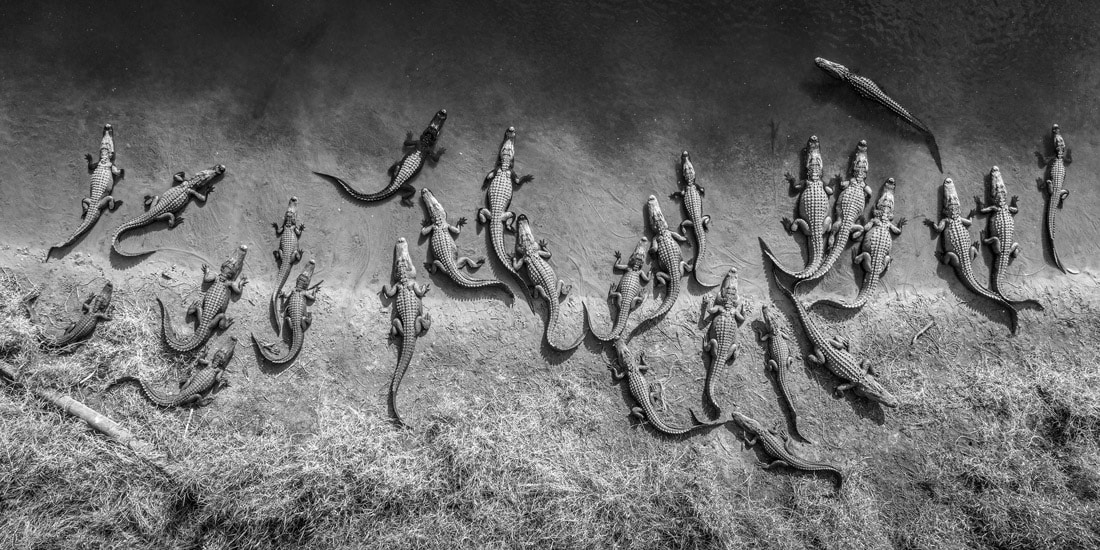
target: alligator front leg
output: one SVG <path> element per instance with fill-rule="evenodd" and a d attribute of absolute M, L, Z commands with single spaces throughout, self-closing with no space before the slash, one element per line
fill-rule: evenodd
<path fill-rule="evenodd" d="M 381 290 L 384 296 L 388 298 L 395 296 L 398 291 L 398 285 L 384 284 Z"/>
<path fill-rule="evenodd" d="M 431 285 L 430 283 L 425 283 L 424 285 L 420 285 L 414 282 L 415 283 L 411 283 L 412 289 L 414 293 L 418 298 L 422 298 L 430 291 Z"/>
<path fill-rule="evenodd" d="M 410 147 L 414 147 L 419 144 L 419 140 L 415 138 L 414 132 L 408 131 L 405 138 L 403 142 L 403 147 L 406 148 Z"/>
<path fill-rule="evenodd" d="M 428 152 L 428 156 L 432 159 L 433 163 L 437 163 L 440 159 L 443 154 L 445 153 L 446 149 L 445 147 L 440 147 L 436 150 Z"/>
<path fill-rule="evenodd" d="M 248 283 L 248 278 L 242 275 L 237 279 L 228 285 L 227 285 L 230 290 L 235 294 L 241 294 L 245 285 Z"/>
<path fill-rule="evenodd" d="M 448 225 L 447 227 L 450 232 L 454 237 L 459 237 L 461 229 L 467 222 L 467 218 L 461 217 L 458 221 L 456 225 Z"/>
<path fill-rule="evenodd" d="M 810 361 L 816 364 L 820 365 L 826 363 L 826 358 L 821 348 L 815 346 L 812 352 L 807 357 Z"/>
<path fill-rule="evenodd" d="M 404 206 L 411 207 L 415 205 L 413 198 L 416 193 L 415 189 L 409 182 L 405 182 L 398 189 L 403 195 L 400 201 Z"/>
<path fill-rule="evenodd" d="M 203 203 L 207 200 L 207 196 L 202 194 L 197 191 L 193 189 L 187 189 L 188 194 L 192 196 L 198 203 Z"/>
<path fill-rule="evenodd" d="M 297 225 L 294 229 L 296 237 L 300 238 L 302 234 L 303 234 L 306 227 L 304 223 L 302 223 Z"/>
<path fill-rule="evenodd" d="M 113 211 L 122 205 L 123 201 L 114 199 L 113 196 L 108 195 L 102 199 L 99 203 L 97 207 L 101 210 L 106 207 L 109 211 Z"/>
<path fill-rule="evenodd" d="M 112 164 L 111 169 L 113 179 L 119 179 L 123 177 L 125 173 L 125 169 L 121 168 L 116 165 Z"/>
<path fill-rule="evenodd" d="M 1017 258 L 1019 250 L 1019 246 L 1020 246 L 1018 242 L 1013 242 L 1011 247 L 1008 253 L 1010 258 Z"/>
<path fill-rule="evenodd" d="M 669 233 L 670 237 L 679 242 L 686 242 L 687 238 L 683 235 L 679 233 L 671 231 L 669 231 Z"/>
<path fill-rule="evenodd" d="M 858 386 L 858 384 L 853 382 L 846 382 L 838 385 L 834 390 L 834 395 L 837 397 L 842 397 L 845 392 L 850 390 Z"/>
<path fill-rule="evenodd" d="M 1014 195 L 1010 200 L 1008 208 L 1009 212 L 1013 215 L 1017 214 L 1019 210 L 1017 204 L 1018 200 L 1018 196 Z"/>
<path fill-rule="evenodd" d="M 613 264 L 613 269 L 620 271 L 626 271 L 630 269 L 629 265 L 621 261 L 622 255 L 620 251 L 615 251 L 614 255 L 615 257 L 615 261 Z"/>
<path fill-rule="evenodd" d="M 98 160 L 95 160 L 92 154 L 88 153 L 85 153 L 84 157 L 86 161 L 88 172 L 92 174 L 98 165 Z"/>
<path fill-rule="evenodd" d="M 147 210 L 154 204 L 159 201 L 159 196 L 151 195 L 144 195 L 143 204 L 145 209 Z"/>
<path fill-rule="evenodd" d="M 517 179 L 514 171 L 512 175 L 513 179 L 513 188 L 519 188 L 524 184 L 529 183 L 534 180 L 534 175 L 530 174 L 525 175 Z"/>

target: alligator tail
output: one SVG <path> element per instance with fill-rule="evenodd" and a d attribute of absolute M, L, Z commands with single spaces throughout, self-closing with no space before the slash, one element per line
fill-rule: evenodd
<path fill-rule="evenodd" d="M 554 350 L 563 352 L 572 350 L 580 346 L 584 339 L 585 335 L 583 329 L 577 338 L 572 342 L 568 344 L 563 344 L 555 343 L 555 339 L 560 319 L 560 305 L 557 300 L 558 296 L 548 294 L 548 300 L 549 318 L 545 330 L 545 337 L 548 345 Z"/>
<path fill-rule="evenodd" d="M 520 288 L 525 290 L 529 288 L 526 281 L 514 268 L 505 249 L 503 231 L 503 222 L 495 216 L 489 221 L 489 228 L 490 238 L 494 253 L 499 261 L 506 269 L 520 284 Z M 525 297 L 529 307 L 534 308 L 529 292 L 524 292 Z M 513 300 L 515 296 L 513 292 Z"/>
<path fill-rule="evenodd" d="M 763 239 L 759 238 L 760 245 L 764 252 L 776 269 L 789 276 L 800 280 L 806 278 L 814 273 L 820 265 L 820 254 L 817 254 L 818 258 L 810 257 L 810 263 L 803 269 L 799 271 L 792 271 L 785 267 L 777 258 Z"/>
<path fill-rule="evenodd" d="M 191 336 L 183 339 L 180 338 L 173 326 L 165 305 L 161 299 L 157 297 L 157 301 L 160 307 L 162 315 L 162 323 L 164 338 L 168 346 L 173 350 L 179 352 L 183 352 L 190 351 L 198 347 L 205 339 L 210 329 L 200 322 L 199 326 Z"/>
<path fill-rule="evenodd" d="M 147 399 L 158 406 L 166 407 L 170 407 L 175 404 L 175 400 L 170 396 L 164 392 L 150 385 L 146 380 L 130 375 L 118 378 L 108 386 L 108 389 L 117 385 L 128 382 L 133 382 L 137 384 Z"/>
<path fill-rule="evenodd" d="M 1051 197 L 1047 206 L 1047 224 L 1050 242 L 1050 247 L 1052 258 L 1055 264 L 1063 273 L 1070 274 L 1079 274 L 1080 271 L 1065 267 L 1061 260 L 1056 247 L 1055 238 L 1056 227 L 1055 222 L 1056 209 L 1055 202 L 1058 197 Z"/>
<path fill-rule="evenodd" d="M 715 348 L 711 350 L 713 358 L 705 380 L 705 385 L 704 392 L 717 413 L 717 415 L 720 419 L 722 412 L 722 408 L 716 398 L 714 391 L 714 387 L 725 367 L 723 359 L 717 356 Z"/>
<path fill-rule="evenodd" d="M 721 285 L 721 280 L 714 282 L 703 280 L 700 276 L 701 267 L 706 266 L 705 258 L 708 250 L 705 231 L 701 230 L 698 226 L 695 226 L 695 234 L 698 245 L 698 251 L 693 263 L 693 275 L 696 282 L 701 286 L 709 288 Z"/>
<path fill-rule="evenodd" d="M 275 286 L 271 296 L 271 311 L 274 317 L 281 320 L 279 301 L 279 296 L 289 277 L 292 262 L 288 258 L 284 258 L 279 267 Z M 281 337 L 282 333 L 282 323 L 280 320 L 279 336 Z"/>
<path fill-rule="evenodd" d="M 849 224 L 840 228 L 834 241 L 832 246 L 821 262 L 815 270 L 804 278 L 805 281 L 812 281 L 822 277 L 828 272 L 843 253 L 849 242 L 850 238 L 850 230 L 853 225 Z"/>
<path fill-rule="evenodd" d="M 605 342 L 616 340 L 621 336 L 630 312 L 628 308 L 620 307 L 614 324 L 609 333 L 602 334 L 597 331 L 592 322 L 591 315 L 586 302 L 582 302 L 585 318 L 589 327 L 590 332 L 599 340 Z"/>
<path fill-rule="evenodd" d="M 402 337 L 402 344 L 400 352 L 400 356 L 391 382 L 389 396 L 391 406 L 396 420 L 399 425 L 407 427 L 410 426 L 401 416 L 397 403 L 397 396 L 399 387 L 410 364 L 415 347 L 417 336 L 411 332 L 415 331 L 415 327 L 407 327 L 405 333 Z"/>
<path fill-rule="evenodd" d="M 389 185 L 380 191 L 373 193 L 364 193 L 352 187 L 349 183 L 342 179 L 328 174 L 317 172 L 312 172 L 316 175 L 333 182 L 340 186 L 348 195 L 357 200 L 371 202 L 383 200 L 394 194 L 400 186 L 396 178 L 392 179 Z"/>
<path fill-rule="evenodd" d="M 89 208 L 80 225 L 67 239 L 52 246 L 48 249 L 43 262 L 46 262 L 55 249 L 65 248 L 69 246 L 92 227 L 97 222 L 101 215 L 101 211 L 92 204 Z"/>
<path fill-rule="evenodd" d="M 878 274 L 869 273 L 865 278 L 863 283 L 854 301 L 850 302 L 842 302 L 830 299 L 823 299 L 816 302 L 812 305 L 826 305 L 840 309 L 859 309 L 865 306 L 868 302 L 877 285 L 879 278 Z"/>
<path fill-rule="evenodd" d="M 270 344 L 261 343 L 254 334 L 251 335 L 253 341 L 259 350 L 261 355 L 269 362 L 276 365 L 286 364 L 292 361 L 300 352 L 303 346 L 304 337 L 300 325 L 292 327 L 291 331 L 292 337 L 292 343 L 285 353 L 278 355 L 269 351 Z"/>
<path fill-rule="evenodd" d="M 671 310 L 679 294 L 681 281 L 678 275 L 674 273 L 670 275 L 667 293 L 665 299 L 659 308 L 655 312 L 638 324 L 630 334 L 630 339 L 632 339 L 638 334 L 654 325 L 666 314 Z"/>
<path fill-rule="evenodd" d="M 499 288 L 503 291 L 514 301 L 516 297 L 513 291 L 505 282 L 495 279 L 476 279 L 468 277 L 457 270 L 453 277 L 454 281 L 459 285 L 463 287 L 472 289 L 481 288 Z"/>
<path fill-rule="evenodd" d="M 127 257 L 142 257 L 153 253 L 155 251 L 145 251 L 134 253 L 126 252 L 119 247 L 119 240 L 123 233 L 140 227 L 145 225 L 152 220 L 144 215 L 136 219 L 125 223 L 116 229 L 112 242 L 112 248 L 115 253 Z"/>

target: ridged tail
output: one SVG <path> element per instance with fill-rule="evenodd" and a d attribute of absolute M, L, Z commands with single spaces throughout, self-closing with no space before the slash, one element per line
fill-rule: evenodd
<path fill-rule="evenodd" d="M 695 281 L 701 286 L 706 287 L 715 287 L 721 285 L 721 280 L 716 282 L 706 281 L 700 278 L 700 269 L 706 265 L 705 258 L 708 250 L 707 245 L 706 235 L 705 231 L 700 228 L 699 225 L 694 225 L 694 231 L 698 247 L 698 251 L 694 260 L 692 270 Z"/>
<path fill-rule="evenodd" d="M 300 325 L 296 325 L 291 328 L 292 341 L 291 346 L 280 355 L 271 353 L 266 345 L 258 340 L 255 334 L 251 334 L 252 338 L 264 359 L 273 364 L 279 365 L 291 362 L 300 352 L 302 348 L 304 340 L 304 335 Z"/>
<path fill-rule="evenodd" d="M 312 172 L 318 176 L 327 179 L 337 184 L 348 194 L 353 198 L 357 200 L 370 202 L 383 200 L 394 194 L 401 185 L 396 178 L 392 178 L 390 184 L 380 191 L 373 193 L 364 193 L 352 187 L 349 183 L 342 179 L 331 175 L 318 172 Z"/>
<path fill-rule="evenodd" d="M 289 277 L 292 266 L 292 262 L 285 257 L 279 267 L 276 284 L 271 296 L 271 303 L 272 313 L 276 318 L 280 318 L 279 314 L 280 310 L 278 300 L 282 289 L 285 285 Z M 279 334 L 282 335 L 281 325 L 280 321 L 280 327 Z"/>
<path fill-rule="evenodd" d="M 616 316 L 616 319 L 610 332 L 605 334 L 601 334 L 595 329 L 591 319 L 591 315 L 586 302 L 582 302 L 585 316 L 590 331 L 599 340 L 605 342 L 616 340 L 620 338 L 626 324 L 630 311 L 628 307 L 620 307 Z"/>
<path fill-rule="evenodd" d="M 407 331 L 402 338 L 402 344 L 400 352 L 400 356 L 391 382 L 390 391 L 390 403 L 397 421 L 401 426 L 410 426 L 400 414 L 397 402 L 397 396 L 399 387 L 410 364 L 415 347 L 417 336 Z M 415 330 L 412 326 L 405 329 L 410 331 Z"/>
<path fill-rule="evenodd" d="M 806 279 L 812 275 L 819 269 L 823 262 L 822 253 L 824 246 L 823 238 L 819 237 L 815 240 L 810 238 L 810 254 L 809 263 L 801 270 L 796 272 L 788 269 L 780 262 L 763 239 L 759 239 L 761 245 L 765 253 L 776 269 L 791 277 L 801 280 Z"/>
<path fill-rule="evenodd" d="M 1002 305 L 1008 311 L 1010 318 L 1010 329 L 1011 333 L 1016 334 L 1018 327 L 1018 312 L 1012 302 L 1001 295 L 994 292 L 980 285 L 973 279 L 972 275 L 968 275 L 965 271 L 956 270 L 959 277 L 962 281 L 972 292 Z"/>
<path fill-rule="evenodd" d="M 1050 243 L 1050 248 L 1052 257 L 1055 264 L 1063 273 L 1070 274 L 1079 274 L 1080 271 L 1065 267 L 1061 260 L 1057 250 L 1055 241 L 1056 223 L 1055 219 L 1057 207 L 1055 203 L 1059 198 L 1052 196 L 1048 202 L 1047 209 L 1047 225 Z"/>
<path fill-rule="evenodd" d="M 631 339 L 644 330 L 649 328 L 650 325 L 655 324 L 666 314 L 671 310 L 678 296 L 680 289 L 680 274 L 676 273 L 670 273 L 667 295 L 660 307 L 652 314 L 638 324 L 630 334 Z"/>
<path fill-rule="evenodd" d="M 557 301 L 558 297 L 548 292 L 548 300 L 549 318 L 546 325 L 545 332 L 545 338 L 549 346 L 556 351 L 569 351 L 578 347 L 583 341 L 585 335 L 583 329 L 578 337 L 571 343 L 563 345 L 554 342 L 554 336 L 556 335 L 560 319 L 560 305 Z"/>
<path fill-rule="evenodd" d="M 47 261 L 55 249 L 65 248 L 69 246 L 92 227 L 97 222 L 101 215 L 101 211 L 93 205 L 90 206 L 79 227 L 65 240 L 54 245 L 49 248 L 43 261 Z"/>
<path fill-rule="evenodd" d="M 126 232 L 144 226 L 153 220 L 148 215 L 143 216 L 125 223 L 116 229 L 112 242 L 112 248 L 115 253 L 127 257 L 139 257 L 149 255 L 155 251 L 145 251 L 134 253 L 126 252 L 119 247 L 119 240 L 122 234 Z"/>
<path fill-rule="evenodd" d="M 814 271 L 804 278 L 805 281 L 813 281 L 823 276 L 828 272 L 843 253 L 850 240 L 850 231 L 853 224 L 848 224 L 839 228 L 837 235 L 831 247 L 819 265 Z"/>
<path fill-rule="evenodd" d="M 181 339 L 176 332 L 173 326 L 165 305 L 161 299 L 157 297 L 157 301 L 160 307 L 162 315 L 162 323 L 164 338 L 168 346 L 175 351 L 182 352 L 190 351 L 200 346 L 209 334 L 209 328 L 200 322 L 198 329 L 189 337 Z"/>
<path fill-rule="evenodd" d="M 865 306 L 877 286 L 880 274 L 876 273 L 868 273 L 865 277 L 862 285 L 854 301 L 850 302 L 842 302 L 830 299 L 823 299 L 815 302 L 814 306 L 821 305 L 826 305 L 841 309 L 859 309 Z"/>
<path fill-rule="evenodd" d="M 725 362 L 717 353 L 717 348 L 711 351 L 713 357 L 705 379 L 705 385 L 704 390 L 705 394 L 720 418 L 721 416 L 722 408 L 716 398 L 714 391 L 714 387 L 723 372 L 725 368 Z"/>
<path fill-rule="evenodd" d="M 505 292 L 514 301 L 515 295 L 511 288 L 505 282 L 494 279 L 477 279 L 471 278 L 456 270 L 452 275 L 452 279 L 460 286 L 471 289 L 492 287 L 499 288 Z"/>
<path fill-rule="evenodd" d="M 153 387 L 146 381 L 137 377 L 128 375 L 119 378 L 110 384 L 111 387 L 127 382 L 132 382 L 137 383 L 141 390 L 148 400 L 159 406 L 166 407 L 170 407 L 175 405 L 175 399 L 159 389 Z"/>

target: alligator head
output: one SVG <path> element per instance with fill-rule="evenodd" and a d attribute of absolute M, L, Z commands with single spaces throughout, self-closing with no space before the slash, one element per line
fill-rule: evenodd
<path fill-rule="evenodd" d="M 301 290 L 305 290 L 309 287 L 315 268 L 316 263 L 314 259 L 310 259 L 308 264 L 298 276 L 296 280 L 296 289 Z"/>
<path fill-rule="evenodd" d="M 815 181 L 820 180 L 823 174 L 823 163 L 820 152 L 820 145 L 817 135 L 812 135 L 809 139 L 806 147 L 807 153 L 805 169 L 806 169 L 806 177 L 808 181 Z"/>
<path fill-rule="evenodd" d="M 96 310 L 101 312 L 106 311 L 111 301 L 113 293 L 113 284 L 108 280 L 104 285 L 101 290 L 96 296 L 93 305 L 96 309 Z"/>
<path fill-rule="evenodd" d="M 953 219 L 961 216 L 960 203 L 956 188 L 951 178 L 946 178 L 943 183 L 943 191 L 944 209 L 943 211 L 945 216 Z"/>
<path fill-rule="evenodd" d="M 1002 205 L 1007 204 L 1008 200 L 1007 190 L 1001 172 L 997 166 L 992 166 L 990 173 L 990 188 L 993 202 L 998 205 Z"/>
<path fill-rule="evenodd" d="M 659 233 L 668 229 L 668 225 L 659 205 L 658 200 L 655 195 L 650 195 L 647 200 L 651 228 L 654 232 Z"/>
<path fill-rule="evenodd" d="M 520 214 L 516 219 L 517 230 L 516 247 L 516 255 L 521 257 L 526 256 L 533 251 L 538 249 L 539 245 L 535 239 L 531 229 L 529 220 L 525 214 Z"/>
<path fill-rule="evenodd" d="M 193 188 L 200 188 L 211 183 L 213 179 L 225 173 L 226 169 L 225 165 L 219 164 L 207 169 L 205 169 L 195 173 L 186 183 L 190 183 Z"/>
<path fill-rule="evenodd" d="M 867 153 L 867 144 L 866 140 L 860 140 L 857 145 L 856 151 L 852 163 L 851 169 L 853 178 L 861 181 L 865 179 L 869 170 L 869 163 Z"/>
<path fill-rule="evenodd" d="M 442 206 L 435 197 L 433 193 L 427 188 L 421 188 L 421 197 L 422 201 L 428 210 L 431 219 L 433 223 L 446 223 L 446 212 Z"/>
<path fill-rule="evenodd" d="M 223 369 L 226 368 L 233 357 L 238 340 L 235 336 L 229 336 L 222 345 L 215 350 L 209 361 L 209 368 Z"/>
<path fill-rule="evenodd" d="M 228 281 L 234 280 L 242 271 L 248 247 L 242 243 L 233 255 L 220 265 L 220 273 L 223 278 Z"/>
<path fill-rule="evenodd" d="M 768 304 L 763 304 L 761 307 L 761 311 L 763 318 L 765 324 L 770 327 L 773 333 L 783 324 L 783 320 L 782 316 L 774 311 L 772 306 Z"/>
<path fill-rule="evenodd" d="M 731 412 L 731 419 L 735 421 L 743 430 L 752 434 L 757 434 L 766 433 L 767 429 L 756 420 L 744 414 L 737 411 Z"/>
<path fill-rule="evenodd" d="M 505 132 L 498 158 L 498 164 L 503 169 L 511 169 L 513 163 L 515 150 L 514 147 L 516 132 L 514 127 L 509 127 Z"/>
<path fill-rule="evenodd" d="M 880 196 L 874 208 L 874 216 L 881 218 L 888 218 L 892 216 L 895 203 L 894 190 L 896 186 L 894 178 L 888 178 L 883 185 Z"/>
<path fill-rule="evenodd" d="M 292 196 L 289 201 L 287 209 L 284 216 L 284 227 L 294 227 L 297 223 L 297 215 L 298 197 Z"/>
<path fill-rule="evenodd" d="M 839 79 L 844 80 L 852 73 L 847 67 L 838 63 L 832 62 L 818 56 L 815 60 L 815 64 L 829 75 Z"/>
<path fill-rule="evenodd" d="M 614 345 L 620 365 L 629 372 L 637 372 L 639 369 L 639 362 L 632 355 L 623 338 L 619 338 L 614 341 Z"/>
<path fill-rule="evenodd" d="M 644 264 L 645 259 L 649 249 L 649 239 L 643 236 L 639 241 L 627 262 L 628 268 L 635 271 L 640 271 Z"/>
<path fill-rule="evenodd" d="M 738 300 L 738 290 L 739 284 L 738 271 L 735 267 L 731 267 L 724 278 L 718 293 L 718 300 L 728 304 L 736 304 Z"/>
<path fill-rule="evenodd" d="M 690 159 L 689 152 L 685 150 L 681 155 L 681 172 L 685 185 L 695 185 L 696 175 L 693 165 Z"/>
<path fill-rule="evenodd" d="M 427 149 L 431 149 L 435 144 L 447 118 L 447 113 L 446 109 L 440 109 L 434 116 L 428 126 L 421 135 L 419 141 L 422 148 Z"/>
<path fill-rule="evenodd" d="M 115 150 L 113 138 L 113 126 L 109 123 L 104 125 L 103 130 L 103 136 L 101 142 L 99 164 L 105 164 L 114 160 L 115 156 Z"/>
<path fill-rule="evenodd" d="M 394 273 L 397 279 L 402 281 L 416 276 L 416 270 L 410 255 L 407 241 L 403 236 L 397 239 L 394 250 L 394 256 L 393 261 Z"/>
<path fill-rule="evenodd" d="M 1055 150 L 1056 158 L 1065 158 L 1066 146 L 1064 139 L 1061 135 L 1059 124 L 1053 124 L 1052 129 L 1052 136 L 1055 146 Z"/>
<path fill-rule="evenodd" d="M 882 386 L 880 382 L 871 376 L 867 376 L 860 382 L 856 383 L 853 389 L 857 394 L 865 398 L 879 403 L 887 407 L 896 408 L 899 404 L 898 399 Z"/>

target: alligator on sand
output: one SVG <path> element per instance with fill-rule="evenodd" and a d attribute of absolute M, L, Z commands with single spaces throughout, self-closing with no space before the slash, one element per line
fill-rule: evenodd
<path fill-rule="evenodd" d="M 203 294 L 202 299 L 192 303 L 187 310 L 187 315 L 195 315 L 195 330 L 190 336 L 181 339 L 173 326 L 166 307 L 160 296 L 156 298 L 161 309 L 164 338 L 169 348 L 178 352 L 185 352 L 198 348 L 208 339 L 215 329 L 227 329 L 234 321 L 225 314 L 230 301 L 231 294 L 241 294 L 248 281 L 247 277 L 241 275 L 248 247 L 241 244 L 237 251 L 223 263 L 216 274 L 207 265 L 203 264 L 203 282 L 211 284 Z"/>
<path fill-rule="evenodd" d="M 119 246 L 119 240 L 125 232 L 145 226 L 159 220 L 165 220 L 170 229 L 184 222 L 183 216 L 178 214 L 192 198 L 200 202 L 205 202 L 208 195 L 204 195 L 198 191 L 208 186 L 213 190 L 212 183 L 215 178 L 225 173 L 226 167 L 220 164 L 208 169 L 199 171 L 190 178 L 186 178 L 184 172 L 177 172 L 173 177 L 173 186 L 159 196 L 145 195 L 144 202 L 146 212 L 138 217 L 124 223 L 116 229 L 112 242 L 112 249 L 119 255 L 130 257 L 144 256 L 155 251 L 146 251 L 135 253 L 123 251 Z"/>
<path fill-rule="evenodd" d="M 93 157 L 90 153 L 85 155 L 91 177 L 89 197 L 82 199 L 82 222 L 78 227 L 67 239 L 52 246 L 48 249 L 43 261 L 47 261 L 54 250 L 69 246 L 92 227 L 98 220 L 104 208 L 113 211 L 121 205 L 122 201 L 111 196 L 116 181 L 124 176 L 124 170 L 115 165 L 115 150 L 113 138 L 113 128 L 111 124 L 104 124 L 98 160 L 93 162 Z"/>

